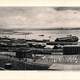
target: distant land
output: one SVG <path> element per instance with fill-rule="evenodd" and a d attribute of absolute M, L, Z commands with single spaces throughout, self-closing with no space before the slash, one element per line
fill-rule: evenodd
<path fill-rule="evenodd" d="M 25 30 L 24 29 L 16 28 L 17 29 L 13 28 L 14 29 L 8 29 L 0 28 L 0 32 L 4 32 L 2 31 L 6 32 L 10 32 L 19 31 Z"/>
<path fill-rule="evenodd" d="M 49 28 L 41 29 L 43 28 L 39 29 L 41 28 L 37 29 L 39 28 L 35 29 L 32 30 L 80 30 L 80 28 L 79 28 L 75 27 L 77 28 Z"/>
<path fill-rule="evenodd" d="M 35 30 L 80 30 L 80 28 L 76 28 L 78 27 L 74 28 L 36 28 L 28 29 L 20 28 L 16 28 L 8 29 L 0 28 L 0 32 L 11 32 L 22 31 Z"/>

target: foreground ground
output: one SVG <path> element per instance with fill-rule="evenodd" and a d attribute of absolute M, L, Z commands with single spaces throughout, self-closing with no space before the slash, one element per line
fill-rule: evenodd
<path fill-rule="evenodd" d="M 80 70 L 80 55 L 46 55 L 40 58 L 35 60 L 35 61 L 30 63 L 30 64 L 27 65 L 27 62 L 22 59 L 23 60 L 20 60 L 14 57 L 7 56 L 3 54 L 1 54 L 0 57 L 0 69 L 5 67 L 5 64 L 8 63 L 12 63 L 13 64 L 13 68 L 12 66 L 11 70 L 31 70 L 29 69 L 33 70 L 35 69 L 32 69 L 33 64 L 36 64 L 34 63 L 39 64 L 45 64 L 49 66 L 48 70 Z M 35 70 L 38 70 L 36 66 Z"/>
<path fill-rule="evenodd" d="M 52 64 L 49 69 L 52 70 L 80 70 L 80 64 L 59 64 L 55 63 L 57 64 Z"/>

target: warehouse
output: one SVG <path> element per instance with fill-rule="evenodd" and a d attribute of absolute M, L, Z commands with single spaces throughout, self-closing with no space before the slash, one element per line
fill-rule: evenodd
<path fill-rule="evenodd" d="M 79 55 L 80 53 L 80 46 L 78 45 L 67 45 L 63 47 L 63 55 Z"/>

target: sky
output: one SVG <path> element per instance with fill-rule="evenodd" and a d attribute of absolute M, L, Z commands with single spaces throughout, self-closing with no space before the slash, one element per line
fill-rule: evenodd
<path fill-rule="evenodd" d="M 36 29 L 41 28 L 39 29 L 43 28 L 41 29 L 45 28 L 43 29 L 50 28 L 71 28 L 80 27 L 80 7 L 0 7 L 0 28 L 9 29 L 17 28 L 18 30 L 18 28 L 23 29 L 33 29 L 38 28 Z"/>

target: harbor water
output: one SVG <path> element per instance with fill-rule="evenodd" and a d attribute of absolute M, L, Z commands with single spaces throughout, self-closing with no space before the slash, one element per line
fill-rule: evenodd
<path fill-rule="evenodd" d="M 0 36 L 7 36 L 11 38 L 15 38 L 26 39 L 35 39 L 39 40 L 48 39 L 52 41 L 53 41 L 57 38 L 60 37 L 64 37 L 68 35 L 74 35 L 78 37 L 79 37 L 79 41 L 80 39 L 80 30 L 27 30 L 23 31 L 17 31 L 17 33 L 13 32 L 12 33 L 10 32 L 11 33 L 7 32 L 9 33 L 5 32 L 7 33 L 3 32 L 4 33 L 0 34 Z M 25 33 L 31 33 L 29 34 L 23 34 Z"/>

